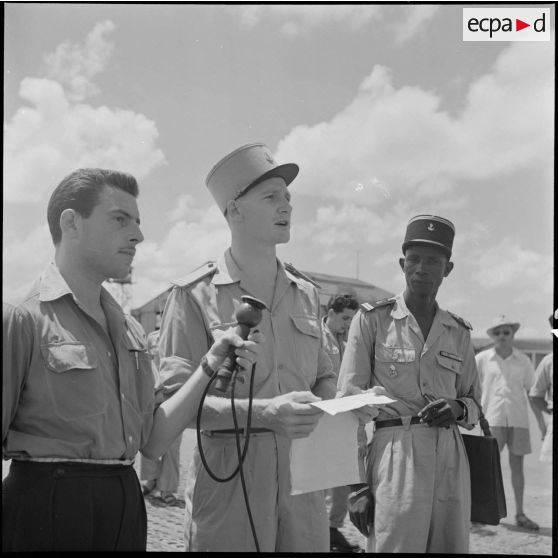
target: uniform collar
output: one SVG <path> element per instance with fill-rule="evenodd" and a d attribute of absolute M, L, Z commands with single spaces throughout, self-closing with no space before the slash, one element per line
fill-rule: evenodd
<path fill-rule="evenodd" d="M 40 302 L 51 302 L 67 295 L 71 296 L 78 306 L 81 306 L 75 295 L 63 277 L 55 262 L 51 262 L 45 269 L 41 275 L 39 281 L 38 290 Z M 107 289 L 101 286 L 100 298 L 104 308 L 117 314 L 123 318 L 124 313 L 121 307 L 112 296 Z"/>
<path fill-rule="evenodd" d="M 214 274 L 211 280 L 212 284 L 217 285 L 224 285 L 236 283 L 239 283 L 246 279 L 242 270 L 236 263 L 231 253 L 231 249 L 229 247 L 217 261 L 217 265 L 218 273 Z M 280 260 L 277 259 L 278 272 L 277 276 L 278 282 L 281 275 L 282 275 L 292 282 L 299 284 L 302 280 L 288 271 Z"/>
<path fill-rule="evenodd" d="M 518 358 L 519 356 L 519 351 L 514 347 L 512 347 L 512 351 L 510 355 L 504 359 L 497 353 L 495 347 L 490 347 L 492 348 L 488 349 L 491 353 L 490 357 L 493 358 L 497 358 L 502 360 L 506 360 L 510 358 Z"/>
<path fill-rule="evenodd" d="M 75 298 L 74 294 L 64 279 L 55 263 L 51 262 L 41 274 L 38 287 L 39 297 L 39 301 L 44 302 L 48 302 L 56 300 L 68 294 Z"/>
<path fill-rule="evenodd" d="M 220 256 L 217 262 L 217 268 L 218 272 L 213 275 L 210 282 L 215 285 L 226 285 L 240 282 L 242 278 L 242 272 L 232 257 L 230 249 L 229 247 L 225 253 Z"/>
<path fill-rule="evenodd" d="M 327 324 L 327 315 L 322 317 L 322 325 L 325 332 L 328 336 L 335 338 L 336 336 L 330 329 Z"/>
<path fill-rule="evenodd" d="M 406 304 L 404 298 L 404 291 L 395 296 L 396 302 L 391 311 L 391 316 L 395 319 L 402 319 L 412 315 Z M 457 323 L 453 317 L 447 311 L 440 308 L 436 301 L 436 311 L 434 319 L 446 326 L 451 327 L 456 327 Z"/>

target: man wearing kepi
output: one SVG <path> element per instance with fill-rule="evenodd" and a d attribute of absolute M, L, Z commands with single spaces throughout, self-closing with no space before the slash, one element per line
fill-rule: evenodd
<path fill-rule="evenodd" d="M 66 176 L 54 191 L 48 204 L 48 221 L 55 248 L 54 261 L 48 265 L 22 302 L 3 305 L 2 441 L 4 459 L 11 460 L 10 470 L 2 485 L 2 551 L 141 551 L 146 549 L 147 523 L 145 504 L 132 461 L 139 450 L 154 458 L 164 451 L 193 418 L 200 397 L 210 378 L 200 366 L 176 394 L 155 409 L 154 378 L 144 332 L 139 324 L 122 309 L 101 284 L 107 279 L 127 276 L 138 244 L 143 241 L 137 204 L 138 186 L 133 175 L 106 169 L 79 169 Z M 240 363 L 249 370 L 257 355 L 255 341 L 244 341 L 231 330 L 208 349 L 206 359 L 213 368 L 221 364 L 231 345 L 238 347 Z"/>
<path fill-rule="evenodd" d="M 351 519 L 368 538 L 368 550 L 379 552 L 438 553 L 467 553 L 469 548 L 470 508 L 470 475 L 467 457 L 457 424 L 470 430 L 478 419 L 478 410 L 470 395 L 479 400 L 479 383 L 470 335 L 471 326 L 463 319 L 439 307 L 436 301 L 437 289 L 452 270 L 451 254 L 455 230 L 453 224 L 445 218 L 420 214 L 409 221 L 402 249 L 404 256 L 398 260 L 406 278 L 406 288 L 400 295 L 371 304 L 364 304 L 352 321 L 339 379 L 339 390 L 348 394 L 381 385 L 396 402 L 383 406 L 376 418 L 374 435 L 368 449 L 366 468 L 366 484 L 356 487 L 348 502 Z"/>
<path fill-rule="evenodd" d="M 231 232 L 231 246 L 216 263 L 210 262 L 176 283 L 167 300 L 161 324 L 160 350 L 162 383 L 168 391 L 189 376 L 200 360 L 211 340 L 219 337 L 223 328 L 235 323 L 235 312 L 244 294 L 257 298 L 267 304 L 258 328 L 265 338 L 255 371 L 251 438 L 244 465 L 250 506 L 260 551 L 329 551 L 329 531 L 323 491 L 291 496 L 289 454 L 291 439 L 308 436 L 315 427 L 322 413 L 310 403 L 335 396 L 336 385 L 331 363 L 322 346 L 318 293 L 314 285 L 294 268 L 279 261 L 276 256 L 276 245 L 289 241 L 292 210 L 288 186 L 299 172 L 296 164 L 279 165 L 265 145 L 257 143 L 240 147 L 219 161 L 207 176 L 206 183 L 226 219 Z M 187 551 L 256 551 L 238 474 L 231 482 L 218 483 L 207 476 L 197 450 L 186 483 L 185 542 Z M 202 415 L 202 449 L 210 468 L 220 477 L 228 476 L 238 463 L 229 392 L 224 394 L 212 388 L 206 400 Z M 246 375 L 246 382 L 236 387 L 235 398 L 239 425 L 246 425 L 250 381 Z"/>

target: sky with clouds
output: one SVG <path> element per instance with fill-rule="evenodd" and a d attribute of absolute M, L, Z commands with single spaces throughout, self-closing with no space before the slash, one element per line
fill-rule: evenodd
<path fill-rule="evenodd" d="M 469 319 L 479 337 L 497 314 L 505 313 L 522 324 L 518 336 L 548 338 L 548 317 L 553 309 L 554 11 L 551 7 L 551 42 L 462 42 L 462 5 L 334 5 L 22 4 L 5 4 L 4 115 L 3 298 L 21 298 L 54 252 L 46 223 L 46 207 L 52 190 L 69 171 L 89 165 L 130 171 L 140 182 L 139 205 L 145 239 L 134 261 L 133 307 L 143 304 L 203 262 L 218 257 L 230 242 L 227 226 L 203 183 L 214 162 L 235 148 L 258 140 L 268 144 L 280 162 L 297 162 L 302 170 L 291 186 L 294 207 L 291 242 L 278 248 L 279 257 L 305 270 L 359 278 L 394 293 L 405 287 L 398 261 L 407 220 L 418 213 L 435 213 L 455 223 L 454 270 L 439 290 L 439 304 Z"/>

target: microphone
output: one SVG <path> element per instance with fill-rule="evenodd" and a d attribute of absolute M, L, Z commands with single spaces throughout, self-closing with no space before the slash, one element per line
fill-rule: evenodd
<path fill-rule="evenodd" d="M 267 308 L 266 304 L 258 299 L 244 294 L 241 298 L 242 302 L 235 312 L 235 316 L 238 323 L 236 329 L 236 333 L 243 339 L 247 339 L 250 329 L 259 324 L 262 318 L 262 310 Z M 226 392 L 228 388 L 231 379 L 232 373 L 236 365 L 236 360 L 235 347 L 230 347 L 229 352 L 218 370 L 215 382 L 215 388 L 222 392 Z"/>

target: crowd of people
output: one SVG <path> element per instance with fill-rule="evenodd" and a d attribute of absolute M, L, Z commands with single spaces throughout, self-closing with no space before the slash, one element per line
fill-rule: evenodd
<path fill-rule="evenodd" d="M 147 336 L 139 323 L 121 309 L 103 286 L 104 280 L 127 276 L 138 245 L 143 241 L 137 199 L 139 192 L 135 177 L 115 170 L 79 169 L 64 178 L 51 195 L 46 214 L 54 246 L 54 257 L 22 302 L 3 304 L 3 458 L 12 461 L 3 485 L 3 551 L 145 550 L 148 533 L 144 496 L 156 489 L 164 502 L 172 504 L 178 483 L 180 438 L 185 429 L 198 426 L 199 436 L 186 480 L 184 538 L 186 551 L 359 552 L 339 531 L 347 514 L 367 540 L 367 552 L 467 553 L 469 549 L 471 494 L 468 463 L 459 428 L 474 429 L 480 415 L 474 399 L 481 402 L 501 449 L 508 445 L 518 527 L 539 529 L 523 510 L 523 456 L 530 452 L 526 402 L 532 403 L 545 441 L 542 458 L 551 459 L 552 425 L 543 416 L 552 412 L 552 356 L 542 361 L 536 373 L 527 357 L 512 347 L 519 324 L 501 316 L 488 331 L 495 346 L 475 356 L 468 321 L 438 305 L 436 293 L 455 267 L 452 258 L 455 227 L 446 217 L 417 214 L 406 224 L 399 263 L 407 285 L 398 295 L 369 304 L 346 292 L 333 296 L 323 315 L 316 285 L 309 277 L 276 257 L 277 246 L 290 240 L 292 203 L 289 188 L 300 168 L 294 163 L 278 164 L 265 144 L 255 143 L 238 148 L 218 161 L 205 181 L 231 232 L 231 244 L 224 254 L 174 282 L 157 331 Z M 395 401 L 386 405 L 367 405 L 356 410 L 360 484 L 291 495 L 289 454 L 292 440 L 309 437 L 323 414 L 313 402 L 380 389 Z M 238 311 L 247 298 L 257 302 L 261 315 L 243 335 Z M 140 457 L 141 481 L 132 465 Z M 373 420 L 373 435 L 368 437 L 364 426 Z"/>

